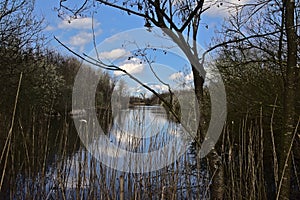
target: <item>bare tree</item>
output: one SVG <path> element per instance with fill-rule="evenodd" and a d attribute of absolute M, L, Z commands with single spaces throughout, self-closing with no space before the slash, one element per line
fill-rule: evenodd
<path fill-rule="evenodd" d="M 295 1 L 290 0 L 283 0 L 283 6 L 285 31 L 287 40 L 287 55 L 285 75 L 284 88 L 284 119 L 285 117 L 284 126 L 284 130 L 282 134 L 282 144 L 280 150 L 279 167 L 280 177 L 281 177 L 278 188 L 277 199 L 288 199 L 290 196 L 290 188 L 291 166 L 291 155 L 289 149 L 294 144 L 293 137 L 295 130 L 296 125 L 295 104 L 295 92 L 297 80 L 296 79 L 296 75 L 299 70 L 297 67 L 297 52 L 298 46 L 295 19 Z"/>
<path fill-rule="evenodd" d="M 270 75 L 273 74 L 269 80 L 264 81 L 264 84 L 274 78 L 273 82 L 277 80 L 275 87 L 280 100 L 278 103 L 283 109 L 281 121 L 283 125 L 280 128 L 280 132 L 277 136 L 276 145 L 278 157 L 278 167 L 276 161 L 277 154 L 274 157 L 274 171 L 277 199 L 286 199 L 290 198 L 291 162 L 291 154 L 290 150 L 294 143 L 294 138 L 297 120 L 299 116 L 297 116 L 295 108 L 297 95 L 296 90 L 299 84 L 297 62 L 299 62 L 299 52 L 298 48 L 299 44 L 299 37 L 297 34 L 300 25 L 297 19 L 299 14 L 299 1 L 273 0 L 268 1 L 256 1 L 239 7 L 243 11 L 231 16 L 231 17 L 224 27 L 224 31 L 220 34 L 225 38 L 213 48 L 223 46 L 222 55 L 230 59 L 230 67 L 224 70 L 232 75 L 241 72 L 244 76 L 250 66 L 259 68 L 256 72 L 266 72 Z M 261 101 L 256 101 L 262 105 L 268 102 L 266 98 Z M 251 84 L 258 88 L 259 82 Z M 255 93 L 259 90 L 255 88 Z M 241 77 L 235 77 L 236 80 Z M 232 69 L 235 73 L 230 72 Z M 246 79 L 244 83 L 248 83 Z"/>
<path fill-rule="evenodd" d="M 145 27 L 151 28 L 153 25 L 162 29 L 178 46 L 184 53 L 189 60 L 194 79 L 194 88 L 196 97 L 199 103 L 199 110 L 202 110 L 203 94 L 203 88 L 206 74 L 203 68 L 204 57 L 201 61 L 201 55 L 198 55 L 197 42 L 199 35 L 199 27 L 201 18 L 201 14 L 209 8 L 204 5 L 204 0 L 193 1 L 189 0 L 178 1 L 174 0 L 150 0 L 144 1 L 140 0 L 132 1 L 120 1 L 100 0 L 92 1 L 84 0 L 83 3 L 75 8 L 70 7 L 65 1 L 60 1 L 60 5 L 58 9 L 59 16 L 71 15 L 71 18 L 76 18 L 82 14 L 86 10 L 92 7 L 96 7 L 97 3 L 127 12 L 130 15 L 135 15 L 145 19 Z M 211 197 L 214 199 L 222 199 L 224 192 L 224 184 L 223 169 L 217 152 L 214 148 L 209 155 L 210 171 L 212 176 L 211 193 Z M 199 129 L 198 127 L 196 142 L 199 148 L 205 137 L 203 126 L 204 120 L 202 116 L 200 116 Z M 152 89 L 144 85 L 150 91 L 156 93 Z M 184 36 L 183 32 L 187 33 L 187 37 Z"/>

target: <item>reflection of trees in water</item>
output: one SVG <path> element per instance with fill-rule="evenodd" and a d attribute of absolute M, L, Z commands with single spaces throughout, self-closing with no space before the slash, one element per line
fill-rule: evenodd
<path fill-rule="evenodd" d="M 119 179 L 121 175 L 124 176 L 124 194 L 126 198 L 137 196 L 137 199 L 159 199 L 162 193 L 162 187 L 167 186 L 164 192 L 170 196 L 174 193 L 179 198 L 183 198 L 203 196 L 205 191 L 198 185 L 208 185 L 207 175 L 205 170 L 200 172 L 196 170 L 197 163 L 196 159 L 191 152 L 189 152 L 173 164 L 158 171 L 142 174 L 135 174 L 119 172 L 105 166 L 92 157 L 84 148 L 80 148 L 80 142 L 72 118 L 51 118 L 43 115 L 31 117 L 31 124 L 25 125 L 20 122 L 16 125 L 12 139 L 13 143 L 9 157 L 6 174 L 1 193 L 1 197 L 6 198 L 12 197 L 23 199 L 30 199 L 34 198 L 41 199 L 51 198 L 60 199 L 64 198 L 68 199 L 80 196 L 86 199 L 97 197 L 101 199 L 116 199 L 120 196 L 119 187 Z M 148 128 L 150 132 L 154 130 L 149 128 L 148 124 L 163 123 L 167 121 L 165 112 L 163 108 L 155 107 L 138 107 L 134 109 L 123 110 L 115 117 L 113 126 L 117 124 L 124 127 L 136 125 L 136 129 L 133 128 L 129 130 L 144 130 Z M 153 144 L 152 148 L 162 146 L 166 137 L 152 137 L 148 142 L 152 140 Z M 82 123 L 79 127 L 91 134 L 90 130 L 86 129 L 87 125 L 94 122 L 88 118 L 88 111 L 86 118 L 81 118 Z M 174 137 L 175 131 L 172 131 L 173 126 L 166 124 L 164 134 L 169 134 L 169 137 Z M 140 143 L 143 145 L 130 149 L 143 152 L 141 148 L 148 148 L 147 145 Z M 134 144 L 131 142 L 123 141 L 123 147 Z M 1 140 L 1 147 L 5 141 Z M 104 122 L 99 121 L 100 124 Z"/>
<path fill-rule="evenodd" d="M 79 139 L 72 120 L 60 118 L 51 118 L 43 116 L 37 116 L 33 115 L 31 119 L 31 124 L 23 124 L 21 119 L 18 119 L 18 124 L 14 127 L 9 155 L 6 165 L 5 178 L 4 177 L 3 187 L 0 194 L 2 198 L 9 197 L 8 195 L 17 195 L 14 197 L 19 198 L 26 193 L 37 195 L 36 192 L 41 192 L 41 196 L 46 191 L 44 187 L 48 179 L 47 175 L 54 167 L 56 168 L 55 164 L 60 157 L 69 157 L 79 150 Z M 0 146 L 4 147 L 5 140 L 1 136 Z M 2 172 L 4 168 L 4 163 L 2 159 L 0 167 Z"/>
<path fill-rule="evenodd" d="M 75 198 L 78 193 L 85 199 L 93 198 L 97 196 L 100 199 L 118 199 L 120 194 L 120 177 L 124 176 L 124 192 L 125 200 L 135 196 L 138 199 L 160 199 L 162 192 L 162 188 L 165 187 L 165 192 L 167 196 L 173 196 L 178 199 L 197 198 L 205 196 L 205 188 L 208 184 L 208 175 L 204 165 L 202 167 L 203 170 L 197 170 L 199 163 L 192 149 L 174 163 L 160 170 L 143 174 L 125 173 L 108 168 L 93 158 L 85 149 L 81 149 L 64 161 L 65 165 L 62 166 L 62 171 L 68 171 L 68 176 L 60 180 L 63 184 L 66 191 L 73 191 L 68 193 L 68 198 Z M 115 116 L 113 126 L 109 135 L 111 142 L 125 150 L 139 152 L 152 151 L 165 145 L 171 137 L 176 137 L 177 131 L 175 122 L 171 122 L 159 128 L 163 129 L 156 130 L 152 126 L 150 131 L 159 132 L 157 136 L 147 138 L 149 143 L 141 142 L 140 138 L 136 139 L 131 136 L 136 132 L 127 133 L 124 131 L 141 130 L 146 131 L 148 124 L 163 124 L 168 122 L 162 108 L 137 107 L 134 109 L 129 109 L 121 111 Z M 84 124 L 94 123 L 88 119 L 82 122 L 82 127 L 84 131 Z M 92 146 L 95 143 L 101 143 L 94 140 L 88 140 Z M 53 192 L 52 196 L 58 198 L 61 194 Z M 163 159 L 167 159 L 166 155 L 161 155 Z M 105 149 L 108 153 L 110 149 Z"/>

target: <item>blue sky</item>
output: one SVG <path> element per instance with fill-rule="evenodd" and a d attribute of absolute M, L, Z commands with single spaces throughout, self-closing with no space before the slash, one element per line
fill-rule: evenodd
<path fill-rule="evenodd" d="M 70 23 L 66 20 L 59 18 L 57 12 L 54 8 L 59 6 L 59 0 L 53 0 L 49 1 L 41 0 L 36 0 L 36 6 L 35 10 L 37 15 L 45 17 L 46 28 L 43 33 L 50 39 L 50 47 L 67 54 L 67 51 L 56 42 L 53 38 L 55 36 L 61 40 L 65 44 L 77 52 L 82 53 L 92 54 L 93 44 L 92 23 L 94 24 L 94 28 L 96 39 L 96 44 L 103 44 L 109 38 L 121 32 L 130 30 L 136 28 L 143 28 L 144 20 L 140 18 L 109 7 L 102 6 L 94 16 L 93 21 L 90 15 L 84 18 L 76 19 Z M 161 86 L 153 76 L 150 76 L 151 72 L 148 65 L 141 64 L 141 59 L 137 58 L 129 60 L 127 58 L 133 54 L 129 51 L 118 46 L 112 47 L 111 48 L 103 49 L 102 47 L 99 53 L 111 59 L 109 61 L 117 65 L 121 66 L 128 71 L 141 78 L 146 83 L 150 83 L 154 86 L 157 82 L 157 87 Z M 215 31 L 223 23 L 224 18 L 228 16 L 228 12 L 224 10 L 224 6 L 218 7 L 218 2 L 224 2 L 222 1 L 215 0 L 213 6 L 203 14 L 199 34 L 198 43 L 205 49 L 210 43 Z M 159 72 L 163 80 L 165 80 L 175 83 L 173 84 L 178 84 L 178 80 L 190 81 L 192 77 L 189 72 L 185 73 L 182 72 L 186 63 L 180 58 L 171 54 L 167 54 L 169 55 L 155 58 L 161 62 L 157 64 L 157 70 L 165 68 Z M 232 0 L 228 2 L 240 3 L 241 1 L 236 0 Z M 115 73 L 115 77 L 121 75 Z M 131 89 L 134 87 L 130 83 Z M 244 4 L 246 1 L 242 1 Z"/>
<path fill-rule="evenodd" d="M 41 0 L 36 0 L 36 13 L 45 17 L 45 21 L 48 26 L 44 33 L 51 37 L 55 36 L 58 37 L 63 41 L 72 45 L 79 50 L 89 51 L 92 47 L 89 41 L 87 43 L 87 36 L 91 28 L 91 19 L 89 15 L 86 19 L 78 19 L 78 23 L 74 21 L 70 24 L 57 17 L 58 12 L 53 9 L 59 5 L 59 0 L 53 0 L 49 1 Z M 136 16 L 130 15 L 118 10 L 104 6 L 101 7 L 96 15 L 95 13 L 95 18 L 97 37 L 97 41 L 100 42 L 106 38 L 116 33 L 134 28 L 141 28 L 144 24 L 144 20 Z M 213 36 L 215 29 L 223 23 L 224 17 L 228 16 L 224 6 L 218 7 L 214 5 L 203 14 L 199 34 L 199 43 L 205 47 L 209 44 L 212 36 Z M 232 0 L 228 2 L 238 3 L 242 1 L 237 0 Z M 224 2 L 222 1 L 216 0 L 212 2 Z M 75 38 L 82 42 L 76 42 Z M 56 46 L 55 41 L 52 45 Z M 245 0 L 241 2 L 248 2 Z M 208 30 L 206 27 L 208 24 Z"/>

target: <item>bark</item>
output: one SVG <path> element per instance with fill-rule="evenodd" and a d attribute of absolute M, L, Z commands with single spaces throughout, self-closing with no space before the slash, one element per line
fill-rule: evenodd
<path fill-rule="evenodd" d="M 210 191 L 210 198 L 216 200 L 225 198 L 224 197 L 224 171 L 223 166 L 221 160 L 221 158 L 215 148 L 207 155 L 209 166 L 209 170 L 211 178 Z M 203 107 L 203 96 L 204 76 L 203 78 L 195 67 L 192 67 L 192 70 L 194 78 L 195 95 L 197 99 L 199 107 L 200 112 L 199 126 L 197 132 L 197 137 L 195 138 L 197 146 L 197 149 L 200 150 L 201 146 L 202 143 L 205 137 L 204 122 L 204 116 L 200 113 L 204 110 Z"/>
<path fill-rule="evenodd" d="M 295 3 L 293 0 L 283 0 L 283 3 L 285 11 L 285 23 L 287 39 L 287 62 L 285 78 L 284 93 L 284 129 L 281 138 L 282 143 L 279 150 L 279 170 L 281 181 L 279 185 L 277 199 L 289 199 L 290 195 L 290 189 L 291 167 L 291 157 L 288 153 L 289 149 L 292 144 L 292 138 L 295 126 L 295 98 L 296 76 L 297 54 L 297 36 L 295 30 L 295 23 L 294 19 Z"/>
<path fill-rule="evenodd" d="M 225 189 L 224 180 L 224 169 L 223 167 L 221 158 L 216 150 L 217 149 L 213 149 L 208 155 L 209 166 L 211 179 L 210 194 L 210 199 L 217 200 L 225 199 L 224 198 L 224 187 Z"/>
<path fill-rule="evenodd" d="M 214 149 L 208 154 L 207 158 L 208 158 L 210 177 L 211 175 L 210 193 L 211 199 L 223 199 L 224 195 L 224 171 L 220 156 L 219 156 L 217 151 Z M 204 81 L 203 77 L 201 77 L 198 71 L 193 67 L 192 69 L 194 77 L 195 93 L 197 100 L 199 104 L 200 115 L 199 126 L 197 132 L 197 137 L 195 138 L 197 145 L 197 146 L 200 151 L 201 145 L 205 137 L 204 124 L 203 126 L 204 121 L 203 116 L 201 113 L 203 110 L 202 101 L 203 103 L 203 89 Z"/>
<path fill-rule="evenodd" d="M 224 171 L 221 158 L 215 148 L 207 155 L 209 166 L 209 170 L 211 178 L 210 191 L 210 198 L 216 200 L 224 198 Z M 198 101 L 199 109 L 200 113 L 199 126 L 197 132 L 197 138 L 196 138 L 198 145 L 202 143 L 205 137 L 205 128 L 204 124 L 205 120 L 204 117 L 205 117 L 202 113 L 204 112 L 203 101 L 203 90 L 205 79 L 205 75 L 199 73 L 197 69 L 192 66 L 192 70 L 194 78 L 195 95 Z M 197 49 L 197 45 L 196 43 L 200 16 L 196 14 L 194 18 L 193 25 L 192 24 L 193 30 L 193 42 L 194 40 L 193 46 L 194 56 L 198 57 Z"/>

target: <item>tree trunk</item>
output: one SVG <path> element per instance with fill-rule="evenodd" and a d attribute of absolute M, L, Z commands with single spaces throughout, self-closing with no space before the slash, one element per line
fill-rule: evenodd
<path fill-rule="evenodd" d="M 291 157 L 288 153 L 289 149 L 292 144 L 292 138 L 295 126 L 295 98 L 296 76 L 297 54 L 297 36 L 295 30 L 294 14 L 295 8 L 295 2 L 292 0 L 283 0 L 283 3 L 285 11 L 285 23 L 287 39 L 287 63 L 285 80 L 284 91 L 284 127 L 282 136 L 281 140 L 282 142 L 279 151 L 279 170 L 281 182 L 279 184 L 277 199 L 289 199 L 290 195 L 290 188 L 291 166 Z"/>
<path fill-rule="evenodd" d="M 215 148 L 208 154 L 209 167 L 210 171 L 210 177 L 212 181 L 210 187 L 210 199 L 215 200 L 219 200 L 224 199 L 224 186 L 225 188 L 224 181 L 224 170 L 221 158 L 218 154 Z"/>
<path fill-rule="evenodd" d="M 210 189 L 210 198 L 216 200 L 225 198 L 224 197 L 224 171 L 221 159 L 216 150 L 217 149 L 212 149 L 212 151 L 208 154 L 207 158 L 208 158 L 210 177 L 212 181 L 211 180 Z M 203 112 L 203 108 L 202 104 L 203 100 L 203 93 L 204 79 L 194 67 L 192 68 L 194 79 L 195 94 L 199 104 L 200 116 L 199 122 L 199 126 L 197 132 L 197 137 L 195 138 L 198 151 L 199 152 L 202 143 L 205 137 L 204 127 L 203 124 L 204 120 L 202 115 L 201 112 Z"/>
<path fill-rule="evenodd" d="M 216 200 L 224 198 L 224 171 L 221 159 L 218 153 L 214 147 L 207 156 L 209 165 L 209 169 L 211 181 L 210 188 L 210 198 Z M 195 94 L 199 104 L 200 117 L 199 122 L 199 127 L 198 127 L 196 140 L 198 145 L 201 145 L 205 138 L 205 131 L 204 123 L 205 121 L 203 111 L 204 113 L 203 100 L 203 91 L 205 79 L 204 74 L 200 74 L 196 68 L 192 66 L 192 70 L 194 78 Z M 197 43 L 196 45 L 200 15 L 196 14 L 192 25 L 193 29 L 193 47 L 194 55 L 198 58 Z M 200 66 L 203 68 L 204 70 L 204 66 Z"/>

